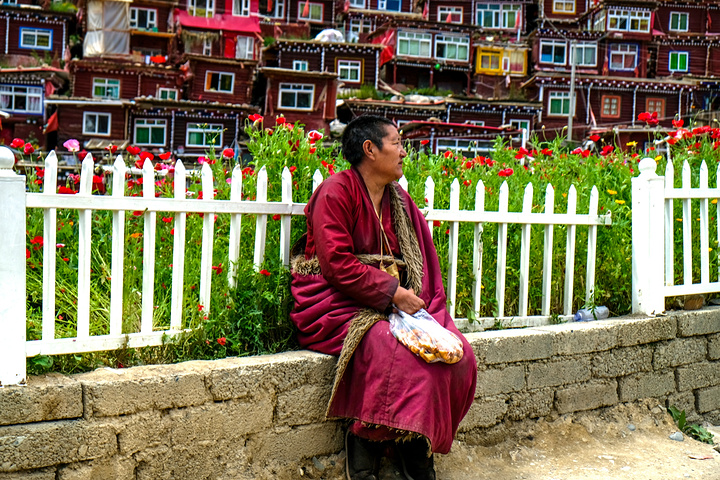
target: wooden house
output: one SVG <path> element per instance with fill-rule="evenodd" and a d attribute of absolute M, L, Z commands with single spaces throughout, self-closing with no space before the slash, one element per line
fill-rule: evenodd
<path fill-rule="evenodd" d="M 173 20 L 173 13 L 178 4 L 177 0 L 140 0 L 132 3 L 129 7 L 130 53 L 137 57 L 142 57 L 145 63 L 153 63 L 152 57 L 158 62 L 159 57 L 165 57 L 165 61 L 171 63 L 177 55 L 177 37 Z"/>
<path fill-rule="evenodd" d="M 66 51 L 69 47 L 69 35 L 75 31 L 75 14 L 42 9 L 35 5 L 12 2 L 5 2 L 0 7 L 0 54 L 10 66 L 32 66 L 37 65 L 39 61 L 59 67 L 60 61 L 65 59 Z"/>
<path fill-rule="evenodd" d="M 502 100 L 486 100 L 473 97 L 449 97 L 446 101 L 447 122 L 462 124 L 469 123 L 474 125 L 499 128 L 509 127 L 519 131 L 523 129 L 529 132 L 535 128 L 536 123 L 542 112 L 542 104 L 537 102 Z"/>
<path fill-rule="evenodd" d="M 265 67 L 258 69 L 266 81 L 266 92 L 264 106 L 264 114 L 269 117 L 282 115 L 291 123 L 299 122 L 304 124 L 309 131 L 313 129 L 329 131 L 329 122 L 336 118 L 336 106 L 338 74 L 328 72 L 304 71 L 282 68 Z"/>
<path fill-rule="evenodd" d="M 276 66 L 280 68 L 303 71 L 315 71 L 337 73 L 341 88 L 356 89 L 364 85 L 371 85 L 378 88 L 379 66 L 379 60 L 380 52 L 386 47 L 375 44 L 365 44 L 326 42 L 314 40 L 279 40 L 271 48 L 275 50 Z"/>
<path fill-rule="evenodd" d="M 191 100 L 238 104 L 250 103 L 252 90 L 252 86 L 257 67 L 257 61 L 251 60 L 238 60 L 198 55 L 186 55 L 185 57 L 189 63 L 187 94 L 187 99 Z"/>
<path fill-rule="evenodd" d="M 585 0 L 539 0 L 538 5 L 539 10 L 538 17 L 543 29 L 547 26 L 543 24 L 544 20 L 548 20 L 554 24 L 563 26 L 576 24 L 596 2 L 589 2 Z"/>
<path fill-rule="evenodd" d="M 444 100 L 434 101 L 428 101 L 428 103 L 419 103 L 395 100 L 384 100 L 351 98 L 342 100 L 338 107 L 337 117 L 342 123 L 347 123 L 357 116 L 368 114 L 383 116 L 393 121 L 399 128 L 409 123 L 421 121 L 429 121 L 442 122 L 446 117 L 446 108 Z"/>
<path fill-rule="evenodd" d="M 494 143 L 498 137 L 504 137 L 511 142 L 515 139 L 518 147 L 522 141 L 520 133 L 510 128 L 491 127 L 466 123 L 432 122 L 411 122 L 402 126 L 401 132 L 404 140 L 408 140 L 418 151 L 423 149 L 422 141 L 427 141 L 426 147 L 430 152 L 438 154 L 450 151 L 457 155 L 462 155 L 467 158 L 473 158 L 477 156 L 490 156 Z"/>

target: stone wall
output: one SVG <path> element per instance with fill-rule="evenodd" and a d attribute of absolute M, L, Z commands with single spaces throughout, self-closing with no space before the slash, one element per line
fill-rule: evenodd
<path fill-rule="evenodd" d="M 305 351 L 274 355 L 123 369 L 104 369 L 72 376 L 50 375 L 31 379 L 28 386 L 0 388 L 0 480 L 18 479 L 41 480 L 110 480 L 300 478 L 299 467 L 314 457 L 332 456 L 343 449 L 342 424 L 323 420 L 333 374 L 334 358 Z M 467 334 L 479 363 L 477 398 L 460 428 L 458 439 L 471 444 L 489 444 L 502 440 L 514 422 L 526 418 L 549 417 L 649 398 L 686 410 L 691 421 L 704 419 L 720 424 L 720 308 L 653 318 L 632 318 Z"/>

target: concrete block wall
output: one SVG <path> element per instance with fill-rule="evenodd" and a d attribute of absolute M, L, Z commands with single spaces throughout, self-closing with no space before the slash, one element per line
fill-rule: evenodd
<path fill-rule="evenodd" d="M 304 351 L 273 355 L 122 369 L 104 369 L 72 376 L 50 375 L 30 379 L 29 386 L 0 388 L 0 479 L 62 480 L 251 479 L 299 478 L 299 466 L 313 458 L 340 455 L 336 469 L 341 469 L 343 434 L 341 423 L 323 420 L 333 377 L 334 357 Z M 458 433 L 458 439 L 473 444 L 490 444 L 502 440 L 513 421 L 596 409 L 646 398 L 686 410 L 691 421 L 707 420 L 720 424 L 720 309 L 709 309 L 654 318 L 632 318 L 467 334 L 479 363 L 477 396 Z"/>

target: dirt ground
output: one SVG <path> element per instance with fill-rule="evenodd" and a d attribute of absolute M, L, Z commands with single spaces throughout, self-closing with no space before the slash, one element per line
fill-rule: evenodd
<path fill-rule="evenodd" d="M 437 480 L 639 480 L 693 479 L 700 480 L 720 480 L 720 453 L 711 445 L 699 442 L 685 435 L 682 443 L 668 437 L 678 430 L 669 414 L 655 402 L 612 407 L 600 412 L 583 413 L 519 422 L 504 442 L 489 447 L 473 446 L 456 440 L 449 455 L 436 455 Z M 344 451 L 337 455 L 316 460 L 300 470 L 301 478 L 344 480 Z M 385 459 L 379 480 L 398 480 L 397 466 Z M 720 427 L 709 427 L 715 435 L 715 445 L 720 451 Z"/>

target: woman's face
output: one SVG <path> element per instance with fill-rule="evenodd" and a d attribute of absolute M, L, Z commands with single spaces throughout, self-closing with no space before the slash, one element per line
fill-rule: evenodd
<path fill-rule="evenodd" d="M 407 154 L 402 145 L 402 140 L 396 128 L 387 124 L 385 127 L 386 134 L 383 139 L 382 149 L 379 149 L 375 156 L 375 172 L 388 178 L 388 183 L 397 180 L 403 176 L 403 159 Z"/>

